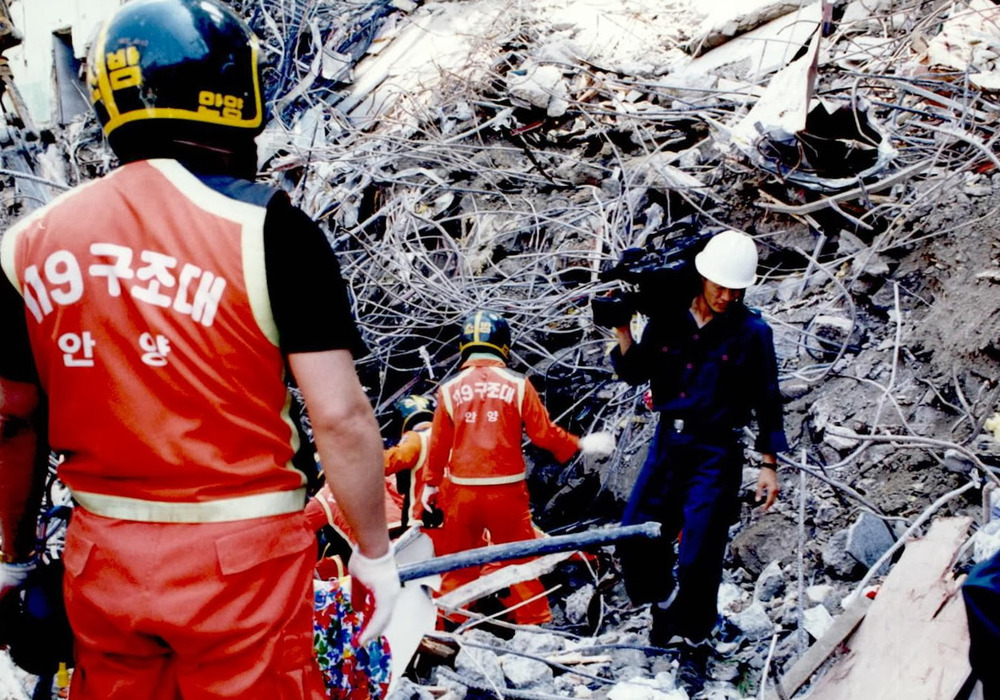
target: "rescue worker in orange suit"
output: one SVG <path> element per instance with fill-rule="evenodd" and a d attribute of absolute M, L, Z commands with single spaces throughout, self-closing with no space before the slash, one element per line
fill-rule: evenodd
<path fill-rule="evenodd" d="M 437 406 L 432 424 L 423 501 L 428 510 L 436 504 L 445 512 L 439 554 L 448 554 L 483 546 L 484 530 L 493 545 L 536 538 L 531 517 L 521 439 L 525 431 L 533 444 L 548 451 L 562 463 L 579 451 L 603 457 L 614 451 L 613 439 L 608 433 L 596 433 L 580 438 L 554 424 L 531 383 L 521 374 L 507 368 L 511 339 L 510 327 L 504 317 L 489 311 L 477 311 L 464 321 L 459 347 L 463 360 L 459 374 L 441 385 L 437 393 Z M 511 586 L 511 595 L 504 601 L 514 622 L 520 624 L 541 624 L 551 620 L 551 611 L 541 583 L 538 579 Z M 441 593 L 447 592 L 477 577 L 480 571 L 469 567 L 444 577 Z M 447 475 L 446 488 L 440 489 Z"/>
<path fill-rule="evenodd" d="M 401 420 L 401 436 L 397 444 L 385 450 L 384 457 L 385 475 L 395 477 L 397 489 L 403 499 L 402 528 L 427 525 L 431 529 L 437 528 L 438 522 L 424 523 L 425 517 L 436 520 L 434 512 L 424 510 L 422 499 L 426 463 L 429 446 L 434 409 L 433 399 L 427 396 L 411 395 L 397 401 L 395 407 Z"/>
<path fill-rule="evenodd" d="M 77 503 L 66 537 L 64 590 L 77 653 L 70 693 L 74 700 L 166 698 L 326 698 L 312 646 L 312 577 L 317 540 L 304 524 L 305 475 L 292 467 L 297 433 L 289 418 L 289 369 L 303 395 L 324 471 L 359 541 L 350 569 L 373 609 L 362 643 L 384 629 L 400 587 L 383 511 L 382 444 L 373 411 L 354 370 L 352 351 L 360 342 L 336 260 L 322 231 L 283 194 L 252 182 L 256 170 L 255 138 L 264 123 L 256 38 L 239 17 L 214 0 L 144 0 L 123 5 L 99 30 L 87 67 L 92 102 L 120 167 L 21 219 L 0 240 L 0 321 L 6 333 L 0 348 L 0 495 L 0 533 L 5 561 L 0 567 L 0 596 L 8 593 L 34 564 L 28 533 L 34 528 L 33 468 L 43 435 L 64 459 L 58 473 Z"/>

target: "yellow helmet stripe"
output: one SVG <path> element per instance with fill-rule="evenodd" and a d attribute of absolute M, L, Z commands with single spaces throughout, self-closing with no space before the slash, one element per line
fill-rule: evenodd
<path fill-rule="evenodd" d="M 100 31 L 93 54 L 96 62 L 95 71 L 98 82 L 98 88 L 101 95 L 103 104 L 109 115 L 109 124 L 120 116 L 114 97 L 107 71 L 105 45 L 110 22 L 105 22 Z M 105 133 L 111 132 L 105 124 Z"/>
<path fill-rule="evenodd" d="M 259 51 L 259 42 L 257 36 L 252 32 L 250 36 L 251 48 L 251 59 L 253 87 L 253 97 L 256 103 L 256 119 L 252 120 L 252 126 L 256 127 L 262 123 L 264 110 L 263 99 L 260 83 L 260 73 L 258 61 Z"/>
<path fill-rule="evenodd" d="M 104 128 L 106 133 L 110 134 L 114 129 L 124 124 L 135 121 L 154 118 L 171 119 L 182 119 L 186 121 L 194 121 L 227 126 L 251 128 L 258 126 L 261 122 L 260 116 L 253 120 L 233 119 L 228 119 L 209 112 L 204 113 L 195 111 L 173 108 L 147 108 L 142 110 L 134 110 L 124 114 L 119 114 L 114 118 L 109 120 Z"/>
<path fill-rule="evenodd" d="M 475 342 L 480 343 L 480 323 L 482 316 L 482 311 L 477 311 L 475 316 L 474 323 L 474 334 L 473 338 Z"/>

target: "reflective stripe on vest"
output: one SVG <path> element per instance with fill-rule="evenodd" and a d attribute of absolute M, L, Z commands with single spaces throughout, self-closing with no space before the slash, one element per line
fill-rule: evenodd
<path fill-rule="evenodd" d="M 523 403 L 525 392 L 525 386 L 526 378 L 521 375 L 517 375 L 507 368 L 495 367 L 488 367 L 502 378 L 515 383 L 517 388 L 517 406 L 519 415 L 523 415 Z"/>
<path fill-rule="evenodd" d="M 516 483 L 525 480 L 526 476 L 523 472 L 518 474 L 490 477 L 458 477 L 449 473 L 448 478 L 453 484 L 463 485 L 480 486 L 499 485 Z"/>
<path fill-rule="evenodd" d="M 306 497 L 305 488 L 295 490 L 257 494 L 247 496 L 199 502 L 173 502 L 153 501 L 76 491 L 71 494 L 78 504 L 88 511 L 103 517 L 142 522 L 173 523 L 200 523 L 237 521 L 295 513 L 303 510 Z"/>
<path fill-rule="evenodd" d="M 410 470 L 410 481 L 407 496 L 410 513 L 403 513 L 404 519 L 409 523 L 422 524 L 423 505 L 417 495 L 417 488 L 422 482 L 420 472 L 426 461 L 429 446 L 430 434 L 430 425 L 414 429 L 420 443 L 420 451 L 416 463 Z"/>

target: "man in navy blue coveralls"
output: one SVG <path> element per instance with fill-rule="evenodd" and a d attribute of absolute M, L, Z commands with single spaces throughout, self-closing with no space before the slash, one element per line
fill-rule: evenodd
<path fill-rule="evenodd" d="M 1000 698 L 1000 668 L 997 663 L 997 652 L 1000 647 L 1000 551 L 981 562 L 972 569 L 962 587 L 962 591 L 968 621 L 970 645 L 969 658 L 973 676 L 982 682 L 983 698 Z"/>
<path fill-rule="evenodd" d="M 622 543 L 618 548 L 628 595 L 634 604 L 652 603 L 651 645 L 660 647 L 678 643 L 695 645 L 707 639 L 717 622 L 717 599 L 729 526 L 738 518 L 743 459 L 741 431 L 755 415 L 758 429 L 755 447 L 763 459 L 756 490 L 757 501 L 767 496 L 762 509 L 767 510 L 777 497 L 776 454 L 787 449 L 772 332 L 765 320 L 742 304 L 743 291 L 756 280 L 757 251 L 752 237 L 738 231 L 725 231 L 713 237 L 694 260 L 699 279 L 691 294 L 664 301 L 663 309 L 649 319 L 639 342 L 634 341 L 629 326 L 614 329 L 619 342 L 610 357 L 619 378 L 635 386 L 649 380 L 654 408 L 661 415 L 647 457 L 634 486 L 622 519 L 623 525 L 654 521 L 662 523 L 661 536 L 651 544 Z M 674 545 L 680 532 L 681 538 L 676 556 Z"/>

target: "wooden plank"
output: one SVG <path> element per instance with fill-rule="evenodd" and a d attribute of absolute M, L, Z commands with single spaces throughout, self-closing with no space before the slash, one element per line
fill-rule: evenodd
<path fill-rule="evenodd" d="M 848 642 L 849 650 L 818 680 L 809 700 L 841 700 L 845 698 L 864 698 L 868 700 L 935 700 L 955 697 L 971 670 L 968 661 L 968 630 L 958 582 L 952 577 L 951 568 L 957 552 L 965 540 L 971 519 L 966 517 L 936 519 L 926 537 L 908 543 L 899 561 L 891 570 L 857 631 Z"/>
<path fill-rule="evenodd" d="M 862 621 L 873 601 L 866 597 L 862 597 L 837 617 L 823 637 L 815 642 L 796 662 L 790 670 L 781 677 L 780 683 L 786 697 L 791 697 L 815 672 L 847 637 L 851 635 Z M 767 694 L 767 700 L 779 700 L 780 696 L 773 687 Z"/>

